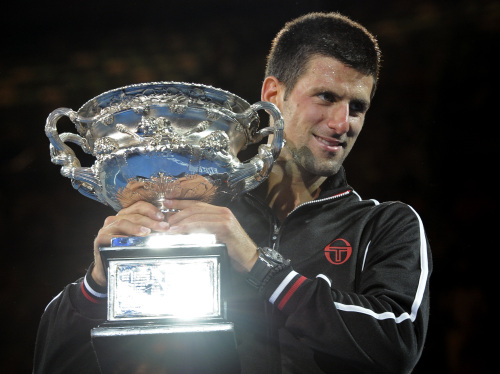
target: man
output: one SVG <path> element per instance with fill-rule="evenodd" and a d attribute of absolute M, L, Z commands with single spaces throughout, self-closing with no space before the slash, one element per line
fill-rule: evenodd
<path fill-rule="evenodd" d="M 165 221 L 164 215 L 155 207 L 145 202 L 139 202 L 107 218 L 94 243 L 95 262 L 84 279 L 70 285 L 48 306 L 41 323 L 35 358 L 35 372 L 47 372 L 48 368 L 62 365 L 72 372 L 96 370 L 89 341 L 89 331 L 103 320 L 106 278 L 97 248 L 108 245 L 112 237 L 146 235 L 154 231 L 176 233 L 208 232 L 217 234 L 218 240 L 226 244 L 234 271 L 233 284 L 236 291 L 229 303 L 229 314 L 236 328 L 242 373 L 409 373 L 421 355 L 427 330 L 429 301 L 428 285 L 431 263 L 430 253 L 421 220 L 412 208 L 400 202 L 379 203 L 373 200 L 362 200 L 346 182 L 342 164 L 358 137 L 377 84 L 380 54 L 375 38 L 363 27 L 338 14 L 313 13 L 299 18 L 285 25 L 273 42 L 262 88 L 262 100 L 274 103 L 284 115 L 286 143 L 268 179 L 255 190 L 238 198 L 227 208 L 189 200 L 166 201 L 164 206 L 180 210 Z"/>

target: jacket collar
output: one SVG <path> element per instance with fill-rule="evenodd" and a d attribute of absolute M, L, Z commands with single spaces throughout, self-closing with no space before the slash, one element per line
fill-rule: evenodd
<path fill-rule="evenodd" d="M 339 193 L 343 192 L 347 190 L 353 190 L 347 183 L 345 170 L 343 165 L 336 174 L 329 177 L 325 180 L 321 186 L 321 190 L 319 195 L 317 199 L 321 199 L 326 198 Z M 249 192 L 248 194 L 258 198 L 258 199 L 262 199 L 262 197 L 259 193 L 259 186 L 254 190 Z"/>
<path fill-rule="evenodd" d="M 336 194 L 341 190 L 345 190 L 352 189 L 347 183 L 345 170 L 343 165 L 338 172 L 334 175 L 327 178 L 321 186 L 321 191 L 318 199 L 329 197 L 334 194 Z"/>

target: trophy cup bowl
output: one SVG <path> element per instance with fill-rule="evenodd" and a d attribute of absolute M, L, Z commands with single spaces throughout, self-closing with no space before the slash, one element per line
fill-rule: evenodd
<path fill-rule="evenodd" d="M 50 141 L 51 162 L 61 166 L 61 174 L 70 179 L 73 187 L 81 193 L 118 211 L 140 201 L 150 202 L 164 212 L 169 212 L 162 203 L 167 199 L 192 199 L 224 206 L 236 196 L 254 188 L 266 179 L 283 146 L 283 121 L 279 110 L 270 102 L 258 102 L 252 105 L 232 93 L 205 85 L 174 82 L 153 82 L 126 86 L 106 92 L 88 101 L 76 112 L 68 108 L 58 108 L 48 116 L 45 131 Z M 153 234 L 147 237 L 114 238 L 110 247 L 99 248 L 108 279 L 108 299 L 107 322 L 92 330 L 92 342 L 102 372 L 113 372 L 126 356 L 132 363 L 149 360 L 168 368 L 168 372 L 186 372 L 184 351 L 196 346 L 198 361 L 189 360 L 193 372 L 233 372 L 237 366 L 232 323 L 227 321 L 226 310 L 228 267 L 227 251 L 223 243 L 218 243 L 213 235 L 181 235 Z M 246 162 L 241 162 L 236 155 L 249 145 L 258 143 L 270 134 L 273 140 L 268 144 L 260 144 L 256 155 Z M 69 143 L 73 143 L 96 159 L 92 167 L 83 167 Z M 57 124 L 62 117 L 67 117 L 75 126 L 78 133 L 58 133 Z M 259 110 L 266 110 L 274 120 L 270 126 L 259 129 Z M 160 357 L 152 358 L 145 353 L 156 352 L 159 346 L 166 346 Z M 213 362 L 214 356 L 225 357 L 223 361 Z"/>
<path fill-rule="evenodd" d="M 85 103 L 77 112 L 67 108 L 56 109 L 48 117 L 45 130 L 51 144 L 50 149 L 52 162 L 61 166 L 61 174 L 71 179 L 74 188 L 84 195 L 110 206 L 117 211 L 141 200 L 150 202 L 162 209 L 164 199 L 193 199 L 218 204 L 226 204 L 235 196 L 256 187 L 269 174 L 272 164 L 280 152 L 283 141 L 283 122 L 279 111 L 272 103 L 260 102 L 250 105 L 244 100 L 229 92 L 205 85 L 173 82 L 155 82 L 127 86 L 106 92 Z M 257 155 L 245 163 L 239 161 L 237 154 L 251 144 L 258 143 L 266 136 L 273 134 L 273 144 L 260 144 Z M 95 156 L 95 163 L 90 167 L 82 167 L 72 148 L 67 143 L 77 144 L 85 152 Z M 78 134 L 57 132 L 57 121 L 65 115 L 74 123 Z M 273 118 L 273 125 L 259 130 L 259 118 L 256 112 L 261 109 L 268 111 Z"/>

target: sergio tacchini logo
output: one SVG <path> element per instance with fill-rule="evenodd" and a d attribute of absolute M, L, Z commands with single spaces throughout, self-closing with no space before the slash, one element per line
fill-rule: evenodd
<path fill-rule="evenodd" d="M 329 244 L 325 247 L 324 251 L 326 257 L 329 262 L 335 265 L 339 265 L 345 263 L 350 257 L 352 253 L 352 248 L 350 244 L 347 240 L 340 238 L 334 240 Z"/>

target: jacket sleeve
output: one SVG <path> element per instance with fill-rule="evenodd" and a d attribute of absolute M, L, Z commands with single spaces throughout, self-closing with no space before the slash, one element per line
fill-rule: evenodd
<path fill-rule="evenodd" d="M 355 368 L 361 372 L 380 373 L 408 373 L 415 366 L 422 352 L 428 323 L 429 305 L 429 287 L 428 282 L 431 270 L 430 251 L 421 220 L 413 209 L 401 203 L 397 203 L 386 209 L 380 209 L 363 235 L 369 236 L 369 244 L 361 255 L 356 273 L 356 286 L 354 292 L 341 291 L 324 275 L 309 280 L 289 267 L 275 275 L 262 289 L 262 295 L 285 316 L 284 328 L 312 350 L 324 362 L 345 363 L 346 367 Z"/>
<path fill-rule="evenodd" d="M 43 313 L 39 326 L 36 340 L 33 373 L 37 374 L 78 373 L 100 373 L 97 362 L 91 343 L 91 330 L 105 320 L 106 314 L 106 291 L 92 280 L 90 269 L 86 276 L 66 286 L 63 291 L 50 302 Z"/>

